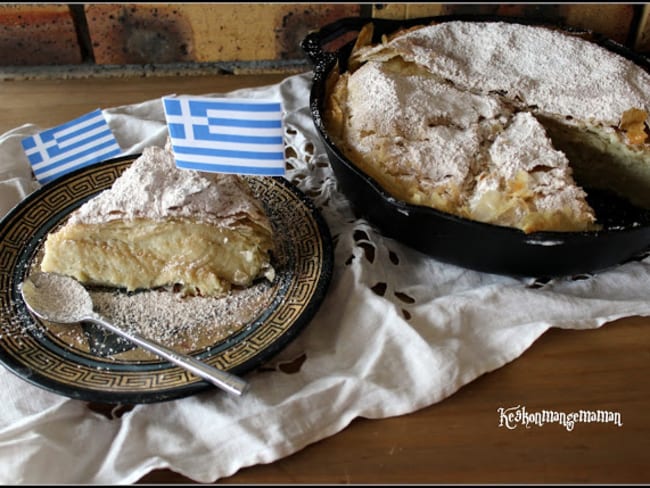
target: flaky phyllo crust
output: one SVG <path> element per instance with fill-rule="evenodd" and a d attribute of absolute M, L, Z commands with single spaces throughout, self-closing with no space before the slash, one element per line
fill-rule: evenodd
<path fill-rule="evenodd" d="M 327 78 L 324 122 L 330 137 L 348 159 L 373 178 L 394 197 L 416 205 L 424 205 L 473 220 L 517 228 L 527 233 L 537 231 L 582 231 L 600 228 L 583 187 L 606 188 L 641 206 L 650 208 L 650 161 L 647 131 L 650 78 L 639 66 L 584 39 L 555 30 L 507 23 L 445 22 L 398 32 L 372 45 L 373 24 L 369 24 L 360 32 L 344 72 L 335 67 Z"/>
<path fill-rule="evenodd" d="M 272 226 L 261 204 L 255 197 L 242 176 L 227 174 L 205 173 L 177 168 L 169 145 L 165 148 L 148 147 L 118 179 L 107 189 L 72 213 L 64 225 L 47 236 L 41 267 L 43 271 L 56 272 L 72 276 L 82 282 L 134 290 L 174 286 L 191 295 L 219 296 L 227 293 L 233 286 L 242 287 L 250 286 L 258 277 L 273 279 L 274 271 L 271 261 L 274 245 Z"/>

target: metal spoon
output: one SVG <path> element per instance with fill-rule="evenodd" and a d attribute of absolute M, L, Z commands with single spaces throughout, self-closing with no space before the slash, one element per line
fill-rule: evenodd
<path fill-rule="evenodd" d="M 73 278 L 58 274 L 37 272 L 30 275 L 20 286 L 21 295 L 27 307 L 33 314 L 42 319 L 53 322 L 62 323 L 76 323 L 84 321 L 95 323 L 183 368 L 208 381 L 214 385 L 230 393 L 241 395 L 246 392 L 249 386 L 247 382 L 241 378 L 206 364 L 190 356 L 181 354 L 158 343 L 145 338 L 135 333 L 128 332 L 114 325 L 93 310 L 92 298 L 83 285 Z"/>

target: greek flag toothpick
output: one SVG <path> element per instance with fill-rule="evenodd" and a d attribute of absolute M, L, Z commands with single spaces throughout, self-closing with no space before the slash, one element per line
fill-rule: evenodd
<path fill-rule="evenodd" d="M 96 110 L 59 126 L 45 130 L 21 140 L 22 145 L 38 181 L 42 183 L 46 183 L 62 175 L 79 168 L 120 155 L 122 152 L 100 109 Z"/>
<path fill-rule="evenodd" d="M 230 173 L 265 176 L 283 176 L 285 172 L 285 162 L 283 138 L 282 109 L 281 102 L 265 99 L 248 99 L 183 96 L 175 96 L 162 99 L 172 147 L 177 167 L 207 172 Z"/>

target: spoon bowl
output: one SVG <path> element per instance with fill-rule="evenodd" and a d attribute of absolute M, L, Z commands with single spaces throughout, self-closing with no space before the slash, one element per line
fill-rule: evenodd
<path fill-rule="evenodd" d="M 54 273 L 37 272 L 32 274 L 21 283 L 20 292 L 27 308 L 37 317 L 43 320 L 64 324 L 84 322 L 90 322 L 101 326 L 143 348 L 193 373 L 225 391 L 240 396 L 248 390 L 249 385 L 245 380 L 227 372 L 213 367 L 196 359 L 191 356 L 179 353 L 163 345 L 132 332 L 119 328 L 94 311 L 92 297 L 81 283 L 70 277 Z"/>
<path fill-rule="evenodd" d="M 90 295 L 80 282 L 72 278 L 58 274 L 38 272 L 30 275 L 20 286 L 21 295 L 28 309 L 39 318 L 48 321 L 65 324 L 77 323 L 94 314 L 92 300 Z"/>

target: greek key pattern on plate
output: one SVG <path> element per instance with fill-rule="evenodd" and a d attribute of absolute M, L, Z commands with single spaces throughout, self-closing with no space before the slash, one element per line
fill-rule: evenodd
<path fill-rule="evenodd" d="M 14 300 L 19 294 L 16 281 L 23 276 L 40 249 L 42 239 L 47 232 L 63 222 L 69 213 L 95 194 L 111 185 L 133 161 L 136 156 L 111 161 L 75 172 L 42 188 L 28 198 L 4 219 L 0 228 L 0 301 L 2 326 L 0 330 L 0 360 L 21 375 L 30 370 L 29 380 L 37 384 L 42 381 L 62 394 L 93 400 L 93 392 L 99 392 L 121 402 L 146 402 L 176 397 L 174 390 L 189 393 L 188 385 L 206 386 L 197 377 L 178 367 L 155 361 L 133 362 L 95 357 L 68 344 L 48 332 L 47 323 L 40 322 L 20 310 Z M 207 362 L 225 370 L 248 365 L 262 360 L 266 350 L 276 350 L 295 335 L 294 327 L 303 326 L 322 299 L 331 268 L 331 244 L 323 239 L 323 223 L 309 200 L 284 180 L 265 177 L 246 177 L 252 190 L 265 207 L 277 235 L 281 266 L 278 271 L 277 296 L 267 314 L 238 340 L 203 359 Z M 157 396 L 155 392 L 168 392 Z"/>

